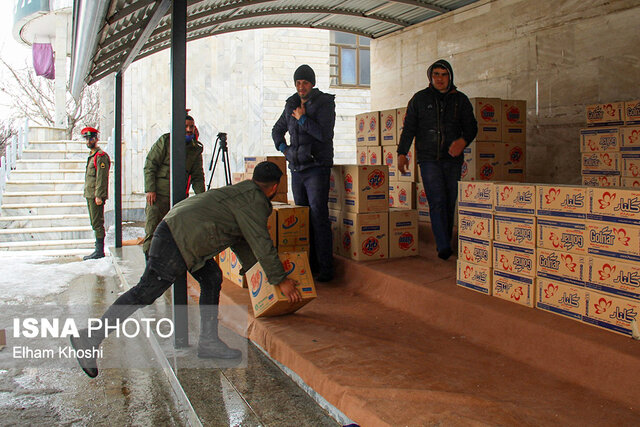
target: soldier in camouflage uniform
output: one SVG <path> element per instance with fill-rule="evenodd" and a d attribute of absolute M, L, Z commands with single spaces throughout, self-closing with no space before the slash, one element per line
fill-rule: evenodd
<path fill-rule="evenodd" d="M 87 204 L 91 223 L 96 238 L 95 249 L 93 253 L 83 258 L 84 260 L 104 258 L 104 239 L 105 235 L 104 220 L 104 204 L 108 197 L 108 187 L 110 164 L 110 158 L 98 145 L 98 132 L 95 128 L 87 127 L 81 130 L 81 135 L 87 140 L 86 145 L 91 151 L 90 155 L 87 160 L 85 176 L 84 196 L 87 200 Z"/>
<path fill-rule="evenodd" d="M 170 207 L 171 171 L 170 154 L 171 156 L 170 133 L 161 136 L 153 145 L 147 156 L 144 168 L 145 189 L 147 204 L 145 210 L 146 217 L 145 232 L 145 237 L 143 245 L 143 250 L 147 258 L 155 228 L 169 211 Z M 191 186 L 197 195 L 205 191 L 205 180 L 202 155 L 203 147 L 195 135 L 195 124 L 193 118 L 187 114 L 185 122 L 186 130 L 186 164 L 187 186 L 186 191 L 188 196 L 189 186 Z"/>

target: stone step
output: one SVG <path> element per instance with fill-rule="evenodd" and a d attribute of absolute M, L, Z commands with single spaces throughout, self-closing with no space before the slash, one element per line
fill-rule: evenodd
<path fill-rule="evenodd" d="M 37 241 L 70 240 L 87 239 L 91 239 L 94 235 L 93 231 L 90 225 L 85 226 L 59 227 L 24 228 L 18 229 L 14 228 L 4 229 L 0 229 L 0 242 L 14 242 Z"/>
<path fill-rule="evenodd" d="M 5 192 L 3 196 L 3 203 L 12 204 L 47 203 L 54 203 L 77 202 L 84 200 L 83 191 L 25 191 L 21 192 Z"/>
<path fill-rule="evenodd" d="M 71 202 L 67 203 L 29 203 L 9 204 L 3 201 L 1 208 L 2 216 L 16 216 L 39 215 L 53 215 L 76 214 L 88 213 L 86 199 L 82 199 L 82 201 Z"/>
<path fill-rule="evenodd" d="M 14 170 L 9 174 L 9 179 L 18 180 L 84 180 L 85 170 L 70 169 L 66 170 L 56 169 L 55 170 L 49 169 L 44 169 L 40 170 Z"/>
<path fill-rule="evenodd" d="M 84 180 L 9 180 L 6 184 L 5 191 L 10 193 L 14 192 L 37 191 L 83 191 L 84 185 Z"/>
<path fill-rule="evenodd" d="M 70 256 L 81 257 L 89 254 L 93 252 L 94 246 L 92 245 L 85 248 L 54 249 L 41 249 L 37 247 L 31 250 L 26 250 L 0 249 L 0 261 L 3 258 L 13 258 L 22 256 L 37 257 L 41 256 L 46 257 L 66 257 Z M 105 247 L 105 255 L 109 256 Z"/>
<path fill-rule="evenodd" d="M 22 216 L 18 215 L 12 216 L 0 216 L 0 229 L 29 228 L 77 226 L 86 225 L 90 223 L 89 217 L 86 208 L 85 213 L 73 214 L 49 215 L 30 215 Z"/>
<path fill-rule="evenodd" d="M 52 159 L 33 159 L 27 160 L 21 159 L 16 162 L 16 168 L 20 170 L 40 170 L 44 169 L 51 170 L 75 170 L 84 171 L 86 167 L 87 159 L 62 159 L 58 160 Z"/>
<path fill-rule="evenodd" d="M 21 158 L 26 160 L 43 159 L 86 159 L 89 154 L 88 150 L 75 149 L 73 150 L 44 149 L 25 149 L 23 153 Z"/>
<path fill-rule="evenodd" d="M 95 247 L 95 240 L 93 239 L 58 240 L 53 240 L 47 241 L 43 240 L 39 241 L 7 242 L 0 242 L 0 251 L 21 251 L 44 250 L 58 250 L 81 249 L 91 249 Z"/>
<path fill-rule="evenodd" d="M 37 150 L 41 149 L 50 150 L 83 150 L 86 152 L 90 151 L 86 146 L 84 141 L 30 141 L 27 149 L 33 149 Z M 106 145 L 106 143 L 102 145 Z"/>

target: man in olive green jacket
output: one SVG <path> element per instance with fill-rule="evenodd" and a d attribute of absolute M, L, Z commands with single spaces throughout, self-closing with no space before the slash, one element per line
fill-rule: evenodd
<path fill-rule="evenodd" d="M 147 257 L 155 228 L 169 211 L 170 207 L 171 172 L 171 165 L 170 158 L 171 154 L 170 139 L 170 133 L 163 135 L 154 143 L 147 156 L 144 168 L 145 188 L 147 204 L 145 210 L 146 217 L 145 232 L 145 237 L 142 249 Z M 187 115 L 185 120 L 186 132 L 186 164 L 187 185 L 186 190 L 187 196 L 190 185 L 196 194 L 205 192 L 205 180 L 202 155 L 203 146 L 195 136 L 195 123 L 192 117 Z"/>
<path fill-rule="evenodd" d="M 282 173 L 276 164 L 262 161 L 254 170 L 253 179 L 206 192 L 184 200 L 173 207 L 156 229 L 149 253 L 149 259 L 145 271 L 138 284 L 118 298 L 102 317 L 102 325 L 122 325 L 123 321 L 139 308 L 152 303 L 168 289 L 177 277 L 183 277 L 188 270 L 201 283 L 200 306 L 201 326 L 198 347 L 198 358 L 239 358 L 242 352 L 230 348 L 219 339 L 217 313 L 223 273 L 212 258 L 227 247 L 231 247 L 238 256 L 245 272 L 258 261 L 262 266 L 270 283 L 277 284 L 291 303 L 303 300 L 296 287 L 297 282 L 287 277 L 267 229 L 267 222 L 272 210 L 271 199 L 275 196 Z M 71 342 L 78 354 L 95 355 L 106 334 L 103 330 L 91 334 L 85 329 L 80 331 L 80 337 L 71 337 Z M 96 357 L 78 357 L 79 363 L 87 375 L 94 378 L 98 373 Z"/>
<path fill-rule="evenodd" d="M 91 151 L 87 161 L 85 175 L 84 196 L 86 199 L 91 223 L 96 239 L 94 252 L 87 256 L 83 257 L 84 260 L 104 258 L 104 240 L 105 236 L 104 219 L 104 204 L 108 197 L 108 187 L 110 164 L 110 160 L 108 155 L 99 148 L 98 144 L 98 130 L 91 127 L 86 127 L 81 131 L 81 135 L 86 139 L 86 145 Z"/>

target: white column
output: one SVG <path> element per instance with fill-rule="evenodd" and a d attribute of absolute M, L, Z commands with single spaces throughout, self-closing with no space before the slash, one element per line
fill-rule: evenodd
<path fill-rule="evenodd" d="M 65 106 L 66 102 L 66 85 L 67 71 L 66 67 L 67 45 L 67 38 L 68 14 L 64 13 L 59 13 L 56 17 L 56 33 L 54 45 L 55 57 L 55 127 L 66 128 L 67 124 L 66 110 Z"/>

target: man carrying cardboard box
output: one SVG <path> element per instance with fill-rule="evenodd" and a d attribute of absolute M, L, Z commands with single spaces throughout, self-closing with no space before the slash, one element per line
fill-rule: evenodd
<path fill-rule="evenodd" d="M 453 83 L 453 69 L 447 61 L 440 59 L 430 66 L 427 72 L 430 85 L 426 88 L 416 93 L 408 103 L 405 121 L 398 148 L 398 169 L 403 173 L 407 172 L 408 163 L 407 154 L 415 137 L 417 160 L 420 166 L 421 175 L 429 206 L 432 230 L 435 238 L 439 257 L 446 260 L 452 255 L 451 242 L 457 195 L 457 183 L 460 179 L 463 160 L 463 151 L 477 135 L 477 124 L 470 101 L 466 95 L 458 91 Z"/>
<path fill-rule="evenodd" d="M 149 260 L 139 283 L 117 299 L 101 317 L 102 325 L 110 325 L 109 333 L 115 325 L 119 325 L 139 308 L 151 304 L 169 288 L 177 277 L 184 276 L 188 270 L 199 281 L 201 289 L 200 303 L 201 326 L 198 347 L 198 357 L 231 359 L 242 356 L 239 350 L 229 348 L 218 336 L 218 306 L 222 280 L 222 274 L 213 257 L 229 246 L 236 253 L 246 271 L 259 260 L 271 284 L 277 284 L 290 302 L 301 302 L 301 293 L 296 289 L 297 281 L 287 278 L 267 228 L 267 222 L 272 210 L 270 199 L 275 195 L 282 172 L 273 162 L 262 162 L 255 168 L 252 180 L 209 191 L 184 200 L 174 206 L 156 228 L 149 252 Z M 107 334 L 102 330 L 89 334 L 87 329 L 82 329 L 78 338 L 72 337 L 70 341 L 79 354 L 94 355 Z M 78 361 L 87 375 L 93 378 L 98 374 L 96 357 L 78 357 Z"/>

